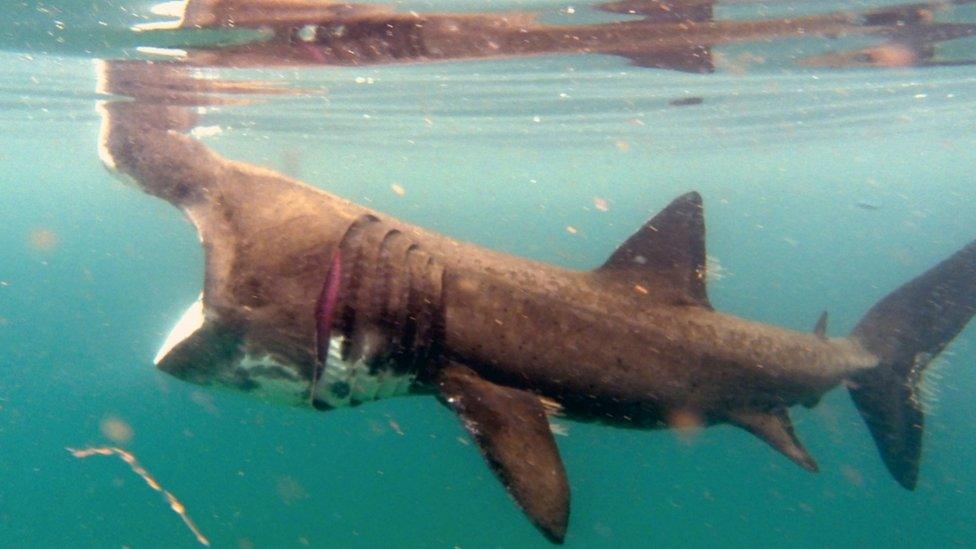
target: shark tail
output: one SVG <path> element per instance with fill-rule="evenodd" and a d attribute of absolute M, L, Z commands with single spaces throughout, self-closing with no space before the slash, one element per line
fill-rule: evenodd
<path fill-rule="evenodd" d="M 925 368 L 966 325 L 976 312 L 976 240 L 950 257 L 891 293 L 873 306 L 864 316 L 851 334 L 852 338 L 879 358 L 879 366 L 850 378 L 849 391 L 856 406 L 867 425 L 886 466 L 894 478 L 906 489 L 913 490 L 917 482 L 924 420 L 924 415 L 919 396 L 919 389 Z"/>

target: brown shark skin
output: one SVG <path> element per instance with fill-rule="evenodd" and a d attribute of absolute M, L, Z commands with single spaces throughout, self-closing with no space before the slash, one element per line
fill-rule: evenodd
<path fill-rule="evenodd" d="M 192 105 L 220 102 L 207 94 L 208 81 L 192 79 L 178 64 L 108 62 L 103 67 L 104 91 L 133 98 L 103 105 L 102 158 L 113 169 L 132 179 L 141 190 L 179 207 L 198 228 L 205 252 L 203 342 L 180 350 L 185 356 L 159 364 L 169 374 L 199 383 L 235 383 L 226 365 L 246 353 L 274 356 L 313 392 L 317 369 L 316 303 L 340 248 L 360 258 L 350 263 L 357 290 L 340 298 L 365 321 L 371 321 L 377 292 L 389 293 L 389 279 L 408 285 L 414 299 L 400 299 L 389 313 L 438 325 L 418 340 L 437 350 L 419 364 L 417 393 L 438 392 L 459 413 L 493 468 L 536 525 L 554 542 L 562 542 L 568 520 L 569 490 L 555 444 L 539 423 L 544 400 L 557 403 L 570 418 L 637 428 L 668 428 L 677 415 L 703 425 L 732 423 L 754 434 L 803 467 L 814 472 L 818 467 L 796 438 L 787 411 L 797 403 L 810 406 L 843 381 L 857 380 L 851 391 L 891 472 L 907 488 L 915 487 L 921 444 L 921 412 L 915 392 L 925 366 L 962 330 L 976 311 L 976 241 L 880 301 L 849 338 L 826 338 L 826 317 L 819 318 L 813 333 L 800 333 L 713 311 L 704 286 L 704 227 L 701 198 L 696 192 L 679 197 L 626 242 L 598 270 L 578 271 L 499 253 L 391 218 L 262 167 L 223 158 L 186 134 L 198 121 Z M 389 254 L 393 240 L 403 256 Z M 243 93 L 250 85 L 228 86 Z M 526 395 L 538 396 L 538 407 Z"/>
<path fill-rule="evenodd" d="M 469 275 L 448 291 L 453 308 L 478 314 L 465 314 L 465 322 L 453 322 L 448 308 L 447 348 L 484 376 L 505 385 L 526 386 L 561 403 L 570 415 L 639 427 L 664 427 L 669 413 L 679 411 L 697 414 L 709 422 L 726 422 L 729 411 L 774 409 L 814 401 L 857 369 L 873 367 L 878 360 L 845 339 L 824 341 L 811 334 L 796 333 L 687 305 L 663 305 L 638 294 L 635 299 L 614 299 L 600 294 L 601 281 L 576 273 L 563 273 L 562 280 L 550 280 L 541 288 L 515 282 L 516 270 L 501 271 L 502 278 Z"/>

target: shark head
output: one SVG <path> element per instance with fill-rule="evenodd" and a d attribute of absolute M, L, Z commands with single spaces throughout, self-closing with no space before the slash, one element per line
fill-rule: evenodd
<path fill-rule="evenodd" d="M 282 357 L 248 338 L 245 330 L 237 329 L 206 311 L 202 295 L 184 313 L 171 330 L 154 359 L 154 363 L 158 369 L 179 379 L 201 385 L 225 388 L 243 392 L 263 400 L 295 405 L 307 404 L 310 387 L 310 381 L 306 367 L 296 361 Z"/>
<path fill-rule="evenodd" d="M 173 327 L 154 358 L 154 363 L 159 370 L 188 382 L 238 391 L 271 402 L 302 407 L 311 405 L 320 410 L 340 408 L 389 397 L 408 394 L 415 387 L 416 373 L 406 371 L 393 360 L 370 351 L 377 345 L 367 342 L 364 350 L 352 357 L 348 351 L 352 342 L 342 335 L 329 338 L 324 367 L 318 368 L 275 352 L 259 338 L 249 337 L 249 330 L 232 327 L 213 313 L 208 314 L 202 295 L 183 314 Z"/>

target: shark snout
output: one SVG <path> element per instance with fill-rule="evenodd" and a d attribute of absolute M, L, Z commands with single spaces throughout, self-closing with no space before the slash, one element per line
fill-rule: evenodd
<path fill-rule="evenodd" d="M 219 322 L 205 318 L 202 294 L 183 314 L 175 324 L 161 346 L 154 359 L 154 364 L 159 370 L 182 380 L 198 384 L 208 385 L 216 381 L 227 380 L 229 372 L 234 371 L 233 364 L 241 360 L 240 338 L 230 330 L 223 328 Z M 246 390 L 246 383 L 236 383 Z"/>

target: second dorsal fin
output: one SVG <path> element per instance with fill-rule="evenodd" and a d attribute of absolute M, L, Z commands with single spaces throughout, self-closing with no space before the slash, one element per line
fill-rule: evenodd
<path fill-rule="evenodd" d="M 706 289 L 706 271 L 705 232 L 701 196 L 696 192 L 689 192 L 674 200 L 622 244 L 595 273 L 642 288 L 640 292 L 661 296 L 667 299 L 710 307 Z"/>
<path fill-rule="evenodd" d="M 828 315 L 827 311 L 823 311 L 819 317 L 815 325 L 813 332 L 816 336 L 823 340 L 827 339 L 826 331 L 827 332 Z"/>

